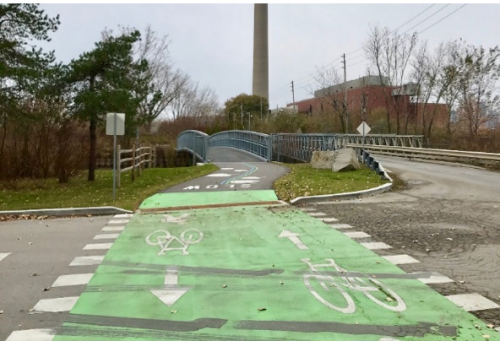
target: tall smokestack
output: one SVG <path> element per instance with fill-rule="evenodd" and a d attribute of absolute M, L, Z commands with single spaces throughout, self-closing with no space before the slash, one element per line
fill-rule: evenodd
<path fill-rule="evenodd" d="M 254 36 L 253 59 L 253 79 L 252 94 L 269 99 L 269 70 L 268 63 L 269 65 L 268 56 L 268 4 L 254 4 Z"/>

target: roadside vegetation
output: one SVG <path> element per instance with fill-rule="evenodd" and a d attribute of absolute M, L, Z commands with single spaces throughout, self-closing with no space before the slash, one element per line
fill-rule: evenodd
<path fill-rule="evenodd" d="M 289 201 L 295 198 L 305 196 L 345 193 L 373 188 L 381 185 L 387 182 L 374 172 L 365 166 L 359 170 L 353 171 L 335 173 L 328 169 L 315 169 L 309 164 L 282 164 L 292 170 L 274 183 L 274 188 L 277 195 L 281 200 Z"/>
<path fill-rule="evenodd" d="M 214 164 L 205 164 L 204 166 L 192 167 L 162 168 L 145 169 L 141 176 L 136 176 L 134 183 L 126 172 L 122 174 L 121 187 L 116 190 L 116 201 L 112 202 L 113 174 L 111 170 L 97 170 L 95 180 L 91 182 L 87 181 L 86 174 L 82 173 L 61 185 L 55 177 L 41 181 L 26 180 L 0 184 L 0 211 L 9 210 L 82 207 L 107 206 L 114 206 L 129 210 L 135 210 L 143 200 L 163 189 L 210 173 L 218 169 Z"/>

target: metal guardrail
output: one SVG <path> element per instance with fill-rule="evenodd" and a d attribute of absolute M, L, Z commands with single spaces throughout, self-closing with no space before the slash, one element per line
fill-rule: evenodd
<path fill-rule="evenodd" d="M 186 151 L 196 156 L 197 159 L 203 162 L 207 161 L 208 147 L 208 141 L 209 135 L 203 132 L 195 130 L 187 130 L 178 135 L 177 140 L 177 151 Z"/>
<path fill-rule="evenodd" d="M 422 148 L 423 144 L 423 135 L 406 135 L 384 134 L 370 134 L 365 136 L 365 145 L 383 145 L 388 146 L 411 147 Z M 349 144 L 363 144 L 363 138 L 361 135 L 353 134 L 345 134 L 341 135 L 342 145 Z"/>
<path fill-rule="evenodd" d="M 271 136 L 261 133 L 249 131 L 232 130 L 230 131 L 225 131 L 217 133 L 209 137 L 209 147 L 230 147 L 239 149 L 256 155 L 267 161 L 272 160 Z"/>
<path fill-rule="evenodd" d="M 338 134 L 303 134 L 281 133 L 272 135 L 273 147 L 273 155 L 276 155 L 276 161 L 281 161 L 283 156 L 297 160 L 308 162 L 311 160 L 313 151 L 333 151 L 341 148 L 340 139 Z"/>
<path fill-rule="evenodd" d="M 418 159 L 427 159 L 445 161 L 469 161 L 474 160 L 482 164 L 493 164 L 500 165 L 500 153 L 490 153 L 440 149 L 418 148 L 371 145 L 365 145 L 365 150 L 372 151 L 380 155 L 399 156 L 403 156 Z M 346 147 L 362 148 L 362 144 L 347 144 Z"/>

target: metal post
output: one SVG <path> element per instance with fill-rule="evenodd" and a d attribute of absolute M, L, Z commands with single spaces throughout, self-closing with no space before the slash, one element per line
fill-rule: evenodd
<path fill-rule="evenodd" d="M 262 122 L 263 116 L 263 109 L 262 96 L 260 99 L 260 103 L 261 117 L 260 116 Z"/>
<path fill-rule="evenodd" d="M 116 193 L 116 172 L 117 150 L 116 145 L 117 141 L 116 134 L 116 121 L 117 123 L 116 113 L 114 113 L 114 135 L 113 133 L 114 139 L 113 145 L 114 147 L 114 155 L 113 174 L 113 202 L 115 201 Z"/>
<path fill-rule="evenodd" d="M 121 184 L 121 146 L 119 145 L 118 144 L 116 148 L 117 150 L 116 154 L 117 164 L 116 183 L 117 187 L 119 188 Z"/>

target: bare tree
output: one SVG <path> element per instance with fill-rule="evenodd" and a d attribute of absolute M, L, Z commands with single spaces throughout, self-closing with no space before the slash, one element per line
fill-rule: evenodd
<path fill-rule="evenodd" d="M 431 100 L 436 104 L 441 102 L 450 83 L 443 76 L 443 70 L 447 53 L 447 45 L 442 43 L 437 47 L 433 54 L 429 49 L 425 41 L 415 53 L 415 57 L 412 63 L 413 71 L 411 78 L 416 85 L 418 90 L 416 97 L 416 110 L 421 112 L 421 134 L 430 139 L 432 129 L 438 108 L 438 105 L 430 105 Z"/>
<path fill-rule="evenodd" d="M 465 54 L 461 57 L 462 71 L 459 77 L 458 86 L 460 95 L 459 100 L 459 120 L 465 123 L 468 131 L 469 137 L 474 138 L 477 134 L 480 127 L 494 118 L 496 113 L 500 110 L 500 97 L 497 92 L 498 88 L 498 82 L 500 78 L 500 66 L 496 63 L 500 53 L 498 46 L 487 51 L 482 47 L 469 46 L 465 50 Z"/>
<path fill-rule="evenodd" d="M 169 39 L 168 35 L 161 37 L 148 25 L 142 35 L 142 39 L 135 44 L 133 50 L 133 54 L 137 62 L 142 60 L 146 60 L 148 64 L 147 74 L 142 76 L 149 80 L 148 84 L 148 93 L 142 96 L 138 111 L 138 118 L 147 125 L 149 131 L 150 130 L 152 122 L 161 115 L 166 113 L 168 107 L 180 93 L 189 80 L 189 76 L 178 69 L 175 68 L 170 56 L 169 48 L 171 43 Z M 103 38 L 112 34 L 113 30 L 107 29 L 103 32 Z M 127 27 L 120 27 L 121 32 L 128 32 L 134 29 Z M 137 94 L 138 98 L 142 94 Z"/>
<path fill-rule="evenodd" d="M 418 41 L 416 33 L 411 35 L 405 34 L 400 34 L 396 31 L 390 32 L 388 28 L 380 28 L 377 26 L 372 29 L 368 38 L 364 46 L 364 50 L 368 58 L 371 63 L 375 73 L 379 78 L 381 85 L 387 87 L 385 93 L 385 98 L 387 113 L 387 125 L 389 133 L 391 132 L 391 112 L 394 112 L 396 120 L 396 133 L 400 134 L 401 119 L 408 109 L 408 103 L 404 102 L 406 91 L 404 86 L 409 74 L 408 68 L 414 50 Z"/>
<path fill-rule="evenodd" d="M 170 107 L 172 116 L 174 120 L 179 118 L 188 116 L 195 117 L 201 122 L 200 118 L 202 119 L 206 119 L 206 117 L 213 116 L 218 113 L 219 106 L 218 99 L 213 89 L 207 86 L 200 89 L 199 84 L 191 81 L 188 76 L 187 82 L 183 83 L 173 100 Z"/>
<path fill-rule="evenodd" d="M 331 107 L 334 113 L 340 120 L 342 131 L 346 133 L 348 132 L 347 122 L 348 120 L 348 104 L 344 97 L 345 86 L 339 74 L 338 70 L 334 68 L 320 69 L 316 67 L 317 71 L 314 77 L 315 82 L 320 88 L 321 93 L 319 95 L 321 103 L 327 107 Z"/>

